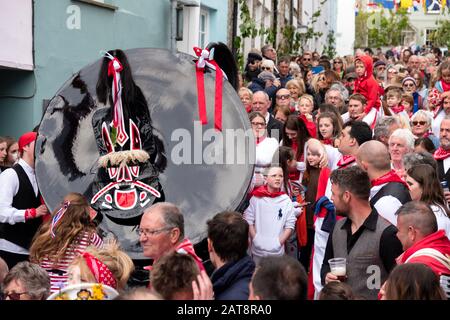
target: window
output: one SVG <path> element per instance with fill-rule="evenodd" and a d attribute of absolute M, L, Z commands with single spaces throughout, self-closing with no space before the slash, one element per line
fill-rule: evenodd
<path fill-rule="evenodd" d="M 199 35 L 199 47 L 204 48 L 205 48 L 208 43 L 208 22 L 209 24 L 208 17 L 208 12 L 202 10 L 200 14 L 200 18 Z"/>
<path fill-rule="evenodd" d="M 434 36 L 435 29 L 426 29 L 425 34 L 425 45 L 427 46 L 431 46 L 433 43 L 433 34 Z"/>
<path fill-rule="evenodd" d="M 176 10 L 176 41 L 183 41 L 183 13 L 183 7 L 178 7 Z"/>

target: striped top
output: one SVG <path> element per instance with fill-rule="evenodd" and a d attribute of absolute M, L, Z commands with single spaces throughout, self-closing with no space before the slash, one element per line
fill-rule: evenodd
<path fill-rule="evenodd" d="M 66 286 L 68 281 L 68 276 L 67 271 L 68 267 L 74 259 L 77 256 L 85 251 L 88 246 L 92 245 L 100 248 L 103 244 L 102 240 L 97 233 L 92 233 L 90 236 L 90 233 L 86 231 L 82 231 L 77 237 L 69 246 L 66 251 L 65 254 L 56 265 L 51 262 L 46 256 L 39 265 L 48 272 L 50 278 L 51 284 L 51 293 L 57 292 L 61 288 Z"/>

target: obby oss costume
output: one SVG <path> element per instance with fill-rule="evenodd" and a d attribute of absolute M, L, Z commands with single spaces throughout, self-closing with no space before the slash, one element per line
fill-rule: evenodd
<path fill-rule="evenodd" d="M 251 131 L 250 122 L 235 89 L 237 85 L 237 69 L 231 53 L 225 45 L 213 43 L 203 50 L 198 48 L 194 50 L 197 57 L 161 49 L 110 50 L 102 59 L 84 68 L 67 81 L 50 102 L 41 122 L 36 147 L 36 175 L 44 199 L 50 210 L 54 209 L 68 192 L 78 192 L 84 194 L 98 213 L 99 233 L 106 237 L 115 237 L 134 261 L 144 259 L 137 232 L 143 211 L 156 202 L 169 201 L 179 206 L 184 214 L 186 237 L 197 243 L 206 237 L 205 223 L 217 213 L 238 208 L 244 197 L 251 182 L 254 159 L 249 158 L 249 148 L 255 146 L 253 134 L 247 135 L 245 141 L 234 138 L 233 148 L 227 142 L 228 132 Z"/>

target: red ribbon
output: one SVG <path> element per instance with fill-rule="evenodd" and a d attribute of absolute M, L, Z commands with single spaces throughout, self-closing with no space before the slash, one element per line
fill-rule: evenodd
<path fill-rule="evenodd" d="M 208 53 L 208 57 L 202 57 L 203 49 L 194 46 L 194 51 L 199 59 L 196 63 L 196 70 L 197 90 L 198 100 L 199 118 L 202 124 L 202 125 L 207 124 L 206 102 L 205 98 L 204 77 L 204 72 L 205 64 L 209 64 L 215 67 L 216 74 L 215 79 L 215 98 L 214 125 L 217 130 L 222 131 L 222 100 L 223 72 L 216 62 L 209 58 L 209 52 L 205 49 Z"/>
<path fill-rule="evenodd" d="M 119 72 L 123 71 L 123 66 L 117 58 L 112 58 L 108 65 L 108 76 L 113 77 L 113 106 L 114 110 L 113 119 L 113 125 L 117 130 L 117 141 L 122 147 L 128 139 L 128 136 L 125 130 L 124 125 L 123 113 L 121 101 L 121 97 L 119 95 L 120 90 L 119 85 L 120 87 L 118 76 Z"/>

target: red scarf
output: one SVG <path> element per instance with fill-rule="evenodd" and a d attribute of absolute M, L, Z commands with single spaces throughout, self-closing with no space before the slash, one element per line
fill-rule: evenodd
<path fill-rule="evenodd" d="M 337 165 L 339 168 L 340 169 L 348 167 L 348 166 L 356 161 L 356 159 L 354 156 L 350 155 L 343 155 L 339 161 L 338 161 Z"/>
<path fill-rule="evenodd" d="M 187 254 L 193 257 L 199 267 L 200 270 L 205 270 L 204 267 L 202 263 L 202 259 L 198 257 L 194 249 L 194 247 L 192 243 L 189 239 L 185 238 L 174 250 L 178 253 Z"/>
<path fill-rule="evenodd" d="M 325 139 L 321 140 L 322 144 L 327 145 L 329 145 L 333 146 L 334 144 L 332 139 Z"/>
<path fill-rule="evenodd" d="M 450 83 L 446 83 L 443 79 L 440 80 L 443 90 L 443 92 L 445 92 L 450 91 Z"/>
<path fill-rule="evenodd" d="M 391 106 L 391 110 L 396 114 L 400 113 L 400 112 L 404 111 L 404 106 L 402 105 L 397 105 L 392 107 Z"/>
<path fill-rule="evenodd" d="M 82 255 L 85 260 L 87 265 L 89 269 L 95 277 L 97 283 L 104 284 L 116 289 L 117 287 L 117 283 L 115 278 L 113 274 L 109 268 L 101 261 L 97 258 L 88 252 L 84 252 Z"/>
<path fill-rule="evenodd" d="M 404 184 L 408 189 L 409 191 L 409 187 L 407 184 L 394 170 L 390 170 L 389 172 L 385 174 L 380 177 L 373 180 L 371 182 L 372 187 L 381 185 L 386 183 L 393 182 L 398 182 Z"/>
<path fill-rule="evenodd" d="M 439 147 L 434 153 L 433 155 L 435 160 L 443 160 L 447 159 L 450 155 L 450 150 L 446 150 L 441 147 Z"/>
<path fill-rule="evenodd" d="M 305 115 L 299 115 L 299 119 L 303 121 L 306 127 L 308 132 L 312 138 L 316 138 L 316 133 L 317 131 L 315 123 L 313 121 L 309 121 L 306 117 Z"/>
<path fill-rule="evenodd" d="M 264 186 L 261 186 L 255 189 L 251 192 L 251 196 L 254 196 L 258 198 L 266 197 L 275 198 L 284 194 L 286 193 L 282 191 L 276 192 L 269 192 L 268 188 L 265 184 Z"/>
<path fill-rule="evenodd" d="M 246 111 L 247 113 L 251 113 L 252 111 L 252 105 L 250 104 L 246 105 L 245 104 Z"/>

